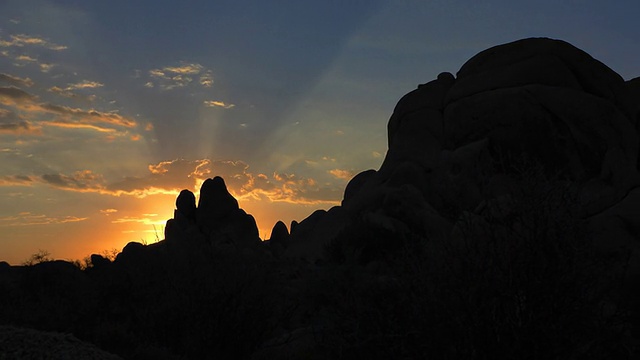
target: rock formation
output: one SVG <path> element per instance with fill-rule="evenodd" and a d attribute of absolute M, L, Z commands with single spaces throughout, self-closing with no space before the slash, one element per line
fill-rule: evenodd
<path fill-rule="evenodd" d="M 289 238 L 290 234 L 286 226 L 282 221 L 278 221 L 273 227 L 269 241 L 269 246 L 272 252 L 276 255 L 280 255 L 288 246 Z"/>
<path fill-rule="evenodd" d="M 577 193 L 582 218 L 590 219 L 606 210 L 629 223 L 636 223 L 640 204 L 624 205 L 625 210 L 615 211 L 616 205 L 623 206 L 640 183 L 638 150 L 640 117 L 640 84 L 637 79 L 626 82 L 616 73 L 586 53 L 563 41 L 535 37 L 497 46 L 479 53 L 462 66 L 455 77 L 449 73 L 442 73 L 435 80 L 419 86 L 399 101 L 388 123 L 388 153 L 379 171 L 369 170 L 356 175 L 346 187 L 342 206 L 323 214 L 315 213 L 297 226 L 308 231 L 293 231 L 289 254 L 315 259 L 322 256 L 315 241 L 327 243 L 337 232 L 320 237 L 308 235 L 332 229 L 341 229 L 358 219 L 398 232 L 417 232 L 424 235 L 439 236 L 450 232 L 462 214 L 478 212 L 482 206 L 509 194 L 515 184 L 513 175 L 526 163 L 541 165 L 546 175 L 570 182 Z M 633 234 L 637 245 L 640 232 Z"/>
<path fill-rule="evenodd" d="M 165 230 L 165 237 L 169 242 L 188 241 L 194 237 L 203 237 L 211 242 L 231 243 L 240 246 L 252 246 L 258 244 L 260 240 L 257 225 L 253 216 L 240 209 L 237 201 L 228 191 L 222 178 L 217 176 L 212 179 L 208 179 L 202 184 L 198 206 L 195 205 L 195 196 L 190 190 L 182 190 L 176 201 L 176 208 L 173 219 L 168 220 Z"/>

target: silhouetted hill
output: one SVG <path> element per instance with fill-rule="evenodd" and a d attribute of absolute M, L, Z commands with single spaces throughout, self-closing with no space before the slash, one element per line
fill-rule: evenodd
<path fill-rule="evenodd" d="M 455 76 L 445 72 L 401 98 L 388 122 L 388 151 L 380 169 L 358 173 L 347 185 L 341 206 L 317 211 L 290 229 L 282 222 L 275 224 L 269 241 L 260 242 L 254 218 L 240 208 L 219 176 L 204 182 L 197 205 L 195 195 L 186 189 L 177 197 L 174 218 L 167 221 L 165 240 L 149 245 L 129 243 L 114 261 L 93 254 L 86 270 L 62 261 L 15 267 L 0 264 L 0 324 L 69 333 L 123 358 L 264 359 L 418 359 L 429 358 L 500 359 L 635 358 L 640 352 L 640 189 L 639 184 L 640 84 L 637 78 L 626 82 L 607 66 L 566 42 L 547 39 L 527 39 L 486 49 L 468 61 Z"/>

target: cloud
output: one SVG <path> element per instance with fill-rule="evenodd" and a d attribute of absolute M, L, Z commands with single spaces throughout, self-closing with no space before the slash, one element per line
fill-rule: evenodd
<path fill-rule="evenodd" d="M 50 42 L 47 40 L 36 36 L 32 36 L 23 34 L 17 35 L 10 35 L 9 40 L 4 40 L 0 39 L 0 47 L 13 47 L 36 46 L 43 47 L 55 51 L 59 51 L 67 49 L 67 47 Z"/>
<path fill-rule="evenodd" d="M 156 164 L 150 164 L 148 167 L 149 175 L 138 177 L 126 177 L 120 180 L 107 185 L 103 192 L 115 195 L 130 195 L 138 197 L 144 197 L 156 194 L 178 194 L 181 189 L 189 189 L 194 190 L 202 181 L 208 177 L 211 171 L 210 166 L 211 162 L 205 159 L 201 160 L 194 160 L 174 159 L 176 160 L 163 161 Z"/>
<path fill-rule="evenodd" d="M 152 69 L 148 71 L 149 77 L 156 82 L 147 81 L 144 86 L 148 88 L 153 88 L 157 86 L 162 90 L 171 90 L 188 86 L 194 82 L 194 77 L 198 77 L 197 82 L 203 87 L 208 88 L 213 85 L 213 76 L 211 71 L 207 69 L 202 65 L 197 63 L 192 63 L 182 62 L 177 66 L 167 66 L 160 68 Z"/>
<path fill-rule="evenodd" d="M 32 56 L 24 55 L 20 55 L 15 58 L 16 61 L 25 62 L 37 62 L 37 59 L 30 57 Z"/>
<path fill-rule="evenodd" d="M 84 102 L 92 102 L 96 99 L 96 95 L 90 95 L 78 94 L 73 90 L 82 90 L 99 88 L 104 86 L 104 84 L 97 82 L 93 81 L 83 80 L 82 82 L 71 84 L 64 88 L 56 86 L 51 87 L 48 91 L 56 94 L 60 96 L 79 101 Z"/>
<path fill-rule="evenodd" d="M 84 95 L 78 94 L 72 91 L 55 86 L 52 86 L 48 91 L 56 94 L 63 97 L 82 102 L 92 102 L 96 99 L 96 95 Z"/>
<path fill-rule="evenodd" d="M 342 195 L 342 187 L 338 185 L 320 184 L 312 178 L 300 177 L 294 174 L 275 172 L 271 175 L 249 172 L 249 165 L 242 161 L 216 160 L 203 159 L 195 160 L 175 159 L 148 165 L 148 175 L 125 177 L 117 181 L 107 182 L 104 177 L 89 170 L 83 170 L 70 174 L 46 174 L 39 177 L 30 176 L 21 178 L 11 177 L 2 178 L 0 185 L 20 184 L 26 186 L 38 184 L 44 184 L 61 190 L 79 192 L 90 192 L 113 196 L 132 196 L 140 198 L 161 194 L 177 195 L 183 188 L 197 192 L 204 181 L 215 176 L 223 177 L 231 194 L 239 199 L 258 199 L 276 202 L 285 202 L 299 204 L 338 204 Z"/>
<path fill-rule="evenodd" d="M 124 223 L 141 223 L 147 225 L 153 225 L 164 224 L 165 219 L 159 219 L 155 218 L 155 219 L 151 218 L 157 216 L 157 214 L 144 214 L 143 213 L 144 217 L 137 217 L 127 216 L 110 221 L 115 224 Z"/>
<path fill-rule="evenodd" d="M 62 224 L 87 220 L 87 217 L 65 216 L 49 216 L 42 214 L 33 214 L 29 212 L 22 212 L 16 215 L 0 217 L 0 227 L 7 226 L 28 226 L 41 225 Z"/>
<path fill-rule="evenodd" d="M 339 179 L 350 180 L 355 174 L 353 171 L 341 169 L 333 169 L 328 171 L 328 173 Z"/>
<path fill-rule="evenodd" d="M 46 73 L 47 73 L 55 66 L 56 66 L 55 64 L 45 63 L 40 63 L 39 65 L 41 72 Z"/>
<path fill-rule="evenodd" d="M 64 90 L 85 89 L 90 89 L 102 87 L 104 86 L 104 84 L 94 81 L 92 81 L 84 80 L 80 82 L 75 84 L 69 84 L 69 86 Z"/>
<path fill-rule="evenodd" d="M 208 71 L 203 74 L 200 77 L 199 81 L 202 86 L 207 88 L 212 87 L 213 83 L 214 83 L 213 76 L 211 72 L 212 71 Z"/>
<path fill-rule="evenodd" d="M 26 121 L 19 121 L 21 122 L 8 123 L 4 123 L 0 122 L 0 134 L 26 135 L 42 135 L 41 127 L 35 127 L 30 123 Z"/>
<path fill-rule="evenodd" d="M 138 125 L 136 121 L 128 117 L 126 117 L 114 112 L 103 112 L 93 109 L 86 110 L 48 103 L 41 103 L 37 102 L 37 97 L 15 87 L 0 87 L 0 104 L 8 106 L 13 106 L 17 111 L 28 112 L 31 116 L 35 113 L 54 115 L 54 119 L 50 119 L 46 121 L 42 120 L 38 124 L 69 128 L 89 128 L 105 132 L 111 132 L 115 129 L 106 128 L 102 125 L 108 125 L 128 128 L 132 128 Z"/>
<path fill-rule="evenodd" d="M 313 178 L 301 177 L 295 174 L 274 172 L 271 176 L 260 173 L 256 174 L 248 171 L 249 166 L 242 162 L 234 162 L 235 165 L 234 172 L 218 168 L 221 172 L 215 171 L 213 174 L 223 176 L 230 192 L 238 199 L 246 199 L 267 200 L 273 202 L 285 202 L 299 204 L 338 204 L 342 195 L 342 188 L 335 186 L 321 185 Z M 238 164 L 244 165 L 242 171 Z"/>
<path fill-rule="evenodd" d="M 101 175 L 96 174 L 89 170 L 81 170 L 83 171 L 78 171 L 71 175 L 57 174 L 45 174 L 41 176 L 43 182 L 53 187 L 66 190 L 85 192 L 89 192 L 98 191 L 104 188 L 104 179 Z"/>
<path fill-rule="evenodd" d="M 228 104 L 224 102 L 220 101 L 210 100 L 206 100 L 202 103 L 207 107 L 218 107 L 226 109 L 230 109 L 234 107 L 236 106 L 233 104 Z"/>
<path fill-rule="evenodd" d="M 20 86 L 29 87 L 33 86 L 34 82 L 29 78 L 22 78 L 3 73 L 0 73 L 0 82 L 3 82 L 13 86 L 20 87 Z"/>
<path fill-rule="evenodd" d="M 9 87 L 0 87 L 0 104 L 7 105 L 14 105 L 30 103 L 34 102 L 38 98 L 14 86 Z"/>
<path fill-rule="evenodd" d="M 109 208 L 108 209 L 104 209 L 100 210 L 101 213 L 107 216 L 111 215 L 112 214 L 117 213 L 118 211 L 117 209 Z"/>
<path fill-rule="evenodd" d="M 22 34 L 17 35 L 9 35 L 9 38 L 0 38 L 0 49 L 4 48 L 8 50 L 1 50 L 0 55 L 7 57 L 12 58 L 16 61 L 13 65 L 22 67 L 29 63 L 36 64 L 40 67 L 41 72 L 46 73 L 50 71 L 55 65 L 50 63 L 40 63 L 37 56 L 33 55 L 31 48 L 42 49 L 42 48 L 55 51 L 59 51 L 67 49 L 67 46 L 59 45 L 41 37 Z"/>
<path fill-rule="evenodd" d="M 173 67 L 165 67 L 163 70 L 166 72 L 175 73 L 177 74 L 192 75 L 198 74 L 205 68 L 201 65 L 196 63 L 188 64 L 184 64 L 184 62 L 181 66 Z"/>
<path fill-rule="evenodd" d="M 259 199 L 277 202 L 285 202 L 301 204 L 337 204 L 342 197 L 342 187 L 336 187 L 320 186 L 314 179 L 299 177 L 294 174 L 274 173 L 271 176 L 259 173 L 253 173 L 249 171 L 249 165 L 242 161 L 214 160 L 203 159 L 194 161 L 180 160 L 167 161 L 148 166 L 151 176 L 140 178 L 130 178 L 123 182 L 108 186 L 111 191 L 122 191 L 129 194 L 143 194 L 145 189 L 154 189 L 157 193 L 161 188 L 167 193 L 171 193 L 177 195 L 180 189 L 198 190 L 205 179 L 217 176 L 223 177 L 228 189 L 233 196 L 239 199 Z M 173 187 L 173 191 L 168 190 Z"/>
<path fill-rule="evenodd" d="M 22 175 L 0 176 L 0 186 L 34 186 L 38 184 L 45 184 L 57 189 L 81 192 L 102 192 L 105 188 L 105 183 L 104 179 L 101 175 L 96 174 L 89 170 L 81 170 L 70 175 L 60 174 L 45 174 L 40 176 Z"/>
<path fill-rule="evenodd" d="M 34 183 L 34 179 L 33 178 L 29 176 L 19 175 L 13 175 L 11 176 L 0 176 L 0 186 L 30 186 Z"/>
<path fill-rule="evenodd" d="M 88 129 L 96 131 L 102 133 L 114 133 L 118 132 L 115 129 L 103 127 L 95 125 L 88 124 L 82 123 L 68 122 L 55 120 L 42 123 L 48 126 L 66 129 Z M 108 140 L 111 141 L 115 139 L 115 137 L 108 137 Z"/>
<path fill-rule="evenodd" d="M 29 122 L 23 119 L 18 115 L 14 112 L 6 109 L 0 108 L 0 134 L 29 135 L 42 135 L 41 128 L 42 127 L 34 126 Z"/>
<path fill-rule="evenodd" d="M 43 104 L 39 104 L 37 108 L 38 110 L 59 115 L 64 118 L 72 120 L 79 124 L 94 124 L 101 123 L 130 128 L 137 126 L 137 122 L 134 120 L 120 115 L 114 112 L 102 112 L 92 109 L 86 110 L 47 103 Z"/>

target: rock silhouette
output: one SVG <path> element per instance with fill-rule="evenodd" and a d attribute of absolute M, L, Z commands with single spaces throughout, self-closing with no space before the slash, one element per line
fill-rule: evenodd
<path fill-rule="evenodd" d="M 254 246 L 260 243 L 258 228 L 254 218 L 239 207 L 237 200 L 228 192 L 224 180 L 220 177 L 205 180 L 200 190 L 200 196 L 197 209 L 195 205 L 195 195 L 189 190 L 182 190 L 176 201 L 176 209 L 174 213 L 174 219 L 169 220 L 165 228 L 165 238 L 169 241 L 188 241 L 195 236 L 204 236 L 208 241 L 217 242 L 227 242 L 242 246 Z"/>
<path fill-rule="evenodd" d="M 269 247 L 271 251 L 274 255 L 279 256 L 288 246 L 289 238 L 290 234 L 286 226 L 282 221 L 278 221 L 274 226 L 272 230 L 270 238 L 268 241 Z"/>
<path fill-rule="evenodd" d="M 507 194 L 512 188 L 508 177 L 524 159 L 541 165 L 546 173 L 571 181 L 578 194 L 583 218 L 589 218 L 621 202 L 639 184 L 638 163 L 639 120 L 640 112 L 637 79 L 626 82 L 613 71 L 581 50 L 563 41 L 540 38 L 522 40 L 485 50 L 465 63 L 455 77 L 449 73 L 441 73 L 437 79 L 419 86 L 399 101 L 388 124 L 389 150 L 379 171 L 369 170 L 355 176 L 347 186 L 342 204 L 349 217 L 371 216 L 386 226 L 400 228 L 410 222 L 437 232 L 447 232 L 463 212 L 473 212 L 483 203 Z M 343 227 L 345 215 L 334 210 L 335 221 L 324 219 L 322 226 Z M 311 241 L 309 236 L 292 233 L 292 248 L 303 248 L 302 243 Z M 318 258 L 317 246 L 307 245 L 308 251 L 300 250 L 295 254 Z M 390 215 L 390 206 L 404 206 L 407 214 Z M 300 223 L 300 227 L 321 222 L 315 214 Z M 632 222 L 635 215 L 627 212 L 625 220 Z M 326 236 L 316 241 L 331 241 Z M 323 218 L 332 217 L 328 212 Z"/>
<path fill-rule="evenodd" d="M 198 200 L 189 189 L 179 193 L 173 218 L 167 221 L 164 240 L 151 244 L 129 243 L 113 261 L 94 253 L 84 269 L 62 261 L 15 267 L 0 262 L 0 324 L 69 333 L 124 358 L 352 359 L 373 358 L 631 358 L 640 354 L 640 195 L 639 155 L 640 127 L 640 78 L 625 81 L 608 67 L 565 41 L 534 37 L 494 47 L 473 56 L 455 75 L 445 72 L 399 99 L 388 123 L 388 152 L 379 169 L 362 171 L 347 184 L 341 206 L 316 211 L 300 222 L 292 221 L 289 231 L 281 220 L 274 225 L 269 241 L 260 241 L 255 219 L 240 208 L 220 176 L 203 182 Z"/>

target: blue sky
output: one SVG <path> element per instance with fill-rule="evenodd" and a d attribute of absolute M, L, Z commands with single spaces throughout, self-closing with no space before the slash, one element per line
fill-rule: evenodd
<path fill-rule="evenodd" d="M 640 1 L 619 1 L 237 1 L 86 1 L 4 0 L 0 8 L 0 259 L 18 263 L 41 248 L 58 258 L 78 258 L 110 248 L 121 248 L 129 241 L 154 241 L 172 212 L 175 196 L 183 187 L 196 191 L 204 178 L 221 175 L 245 209 L 256 216 L 262 236 L 267 236 L 276 220 L 301 220 L 314 210 L 338 204 L 348 179 L 357 172 L 380 166 L 386 151 L 386 123 L 398 99 L 421 83 L 428 82 L 444 71 L 455 73 L 471 56 L 488 47 L 526 37 L 544 36 L 566 40 L 591 54 L 627 79 L 640 75 L 640 35 L 636 23 L 640 15 Z"/>

